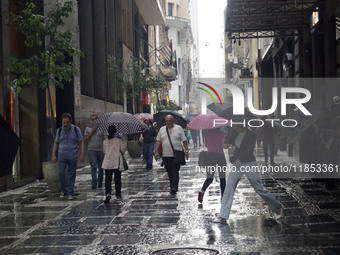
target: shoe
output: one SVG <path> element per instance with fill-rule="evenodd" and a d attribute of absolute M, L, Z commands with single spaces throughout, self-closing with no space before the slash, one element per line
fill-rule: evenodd
<path fill-rule="evenodd" d="M 203 201 L 204 192 L 200 191 L 198 194 L 198 199 L 199 203 L 202 203 Z"/>
<path fill-rule="evenodd" d="M 175 195 L 176 195 L 177 191 L 175 188 L 171 188 L 170 194 Z"/>
<path fill-rule="evenodd" d="M 266 205 L 264 205 L 262 209 L 262 213 L 266 214 L 264 213 L 270 213 L 269 207 Z"/>
<path fill-rule="evenodd" d="M 96 189 L 97 187 L 97 185 L 96 184 L 92 184 L 92 189 Z"/>
<path fill-rule="evenodd" d="M 66 193 L 62 192 L 61 193 L 59 197 L 62 198 L 64 198 L 66 195 Z"/>
<path fill-rule="evenodd" d="M 276 166 L 277 164 L 273 161 L 271 161 L 270 164 L 272 166 Z"/>
<path fill-rule="evenodd" d="M 108 194 L 105 199 L 104 204 L 108 204 L 111 198 L 111 195 Z"/>
<path fill-rule="evenodd" d="M 213 221 L 213 223 L 227 223 L 227 219 L 223 218 L 219 216 L 217 216 Z"/>
<path fill-rule="evenodd" d="M 281 208 L 279 212 L 280 213 L 273 213 L 272 216 L 274 220 L 278 220 L 282 218 L 283 216 L 283 209 Z"/>
<path fill-rule="evenodd" d="M 123 198 L 120 196 L 116 196 L 117 201 L 118 200 L 121 200 Z"/>
<path fill-rule="evenodd" d="M 152 166 L 148 165 L 146 168 L 149 170 L 153 169 L 152 168 Z"/>
<path fill-rule="evenodd" d="M 74 198 L 74 196 L 70 195 L 68 195 L 68 200 L 73 200 Z"/>
<path fill-rule="evenodd" d="M 102 188 L 103 187 L 103 183 L 99 183 L 98 186 L 98 188 Z"/>

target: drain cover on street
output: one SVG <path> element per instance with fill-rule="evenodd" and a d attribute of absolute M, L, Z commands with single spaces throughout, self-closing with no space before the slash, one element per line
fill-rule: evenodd
<path fill-rule="evenodd" d="M 220 253 L 217 250 L 205 248 L 193 248 L 187 247 L 189 248 L 172 248 L 162 249 L 155 251 L 154 251 L 150 254 L 161 255 L 215 255 Z"/>

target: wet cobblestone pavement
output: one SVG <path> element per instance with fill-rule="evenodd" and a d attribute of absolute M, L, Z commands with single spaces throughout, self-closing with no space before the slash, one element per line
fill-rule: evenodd
<path fill-rule="evenodd" d="M 122 201 L 113 199 L 109 205 L 103 205 L 104 188 L 92 190 L 90 170 L 86 167 L 77 171 L 76 198 L 72 201 L 59 198 L 59 194 L 51 193 L 45 182 L 34 183 L 12 191 L 0 193 L 0 244 L 1 254 L 122 254 L 127 255 L 162 254 L 234 254 L 340 254 L 340 191 L 327 191 L 318 183 L 308 180 L 276 179 L 269 175 L 263 176 L 263 183 L 279 200 L 285 207 L 283 220 L 279 223 L 271 219 L 269 213 L 263 210 L 263 201 L 254 191 L 246 179 L 242 179 L 236 191 L 229 224 L 220 224 L 212 223 L 215 213 L 219 211 L 220 204 L 219 183 L 215 180 L 205 193 L 203 204 L 197 203 L 197 194 L 205 178 L 204 174 L 195 172 L 198 156 L 194 157 L 181 169 L 179 192 L 175 196 L 169 194 L 168 180 L 165 170 L 155 161 L 153 170 L 146 170 L 140 159 L 129 159 L 129 170 L 123 173 Z M 286 157 L 277 157 L 277 163 L 287 163 Z M 258 156 L 259 161 L 264 159 Z"/>

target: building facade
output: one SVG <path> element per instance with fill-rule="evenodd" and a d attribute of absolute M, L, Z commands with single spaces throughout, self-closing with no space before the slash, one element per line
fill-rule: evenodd
<path fill-rule="evenodd" d="M 337 100 L 340 94 L 340 86 L 330 86 L 331 81 L 321 84 L 317 82 L 317 78 L 339 78 L 340 72 L 339 22 L 340 18 L 340 2 L 335 0 L 281 1 L 264 1 L 266 2 L 229 0 L 226 9 L 226 36 L 229 40 L 229 44 L 226 50 L 226 57 L 229 61 L 226 65 L 227 79 L 232 81 L 241 80 L 242 74 L 247 78 L 253 89 L 258 109 L 269 109 L 272 104 L 272 89 L 276 87 L 279 91 L 282 87 L 303 87 L 310 91 L 312 96 L 307 106 L 311 109 L 319 107 L 330 117 L 328 123 L 334 123 L 340 114 L 340 105 Z M 280 149 L 287 150 L 289 155 L 302 162 L 313 163 L 316 159 L 314 150 L 319 146 L 312 143 L 321 137 L 318 132 L 310 132 L 312 128 L 307 128 L 297 139 L 287 140 L 280 144 Z M 286 118 L 297 119 L 296 109 L 289 107 Z M 334 125 L 328 125 L 327 129 L 337 129 Z M 325 151 L 320 151 L 316 153 L 324 155 Z"/>
<path fill-rule="evenodd" d="M 70 16 L 65 20 L 66 24 L 62 29 L 69 29 L 74 32 L 73 46 L 82 51 L 84 56 L 74 60 L 79 69 L 78 74 L 73 77 L 72 81 L 65 82 L 63 90 L 51 85 L 52 101 L 55 111 L 52 117 L 48 110 L 48 102 L 45 90 L 39 88 L 36 82 L 24 87 L 20 94 L 7 87 L 7 83 L 15 79 L 15 75 L 7 72 L 11 56 L 23 58 L 33 51 L 23 44 L 23 38 L 9 21 L 11 13 L 18 13 L 24 8 L 27 1 L 15 0 L 1 0 L 1 26 L 0 63 L 1 77 L 0 92 L 0 113 L 8 123 L 14 123 L 13 128 L 22 141 L 13 170 L 13 175 L 0 178 L 0 184 L 3 189 L 10 189 L 18 185 L 20 180 L 28 182 L 42 178 L 42 162 L 50 160 L 53 142 L 53 128 L 50 123 L 54 121 L 57 127 L 61 125 L 61 115 L 65 112 L 71 113 L 74 117 L 73 122 L 83 130 L 89 121 L 90 114 L 94 113 L 100 115 L 106 112 L 124 111 L 133 113 L 142 112 L 146 108 L 143 104 L 143 91 L 133 97 L 131 91 L 124 91 L 121 84 L 108 71 L 108 56 L 121 60 L 128 60 L 132 57 L 150 62 L 149 50 L 153 42 L 149 43 L 151 31 L 156 31 L 158 26 L 164 26 L 165 20 L 163 10 L 165 1 L 143 0 L 128 0 L 100 1 L 89 0 L 79 1 L 73 0 L 73 10 Z M 35 11 L 41 14 L 47 14 L 57 1 L 34 0 L 36 7 Z"/>

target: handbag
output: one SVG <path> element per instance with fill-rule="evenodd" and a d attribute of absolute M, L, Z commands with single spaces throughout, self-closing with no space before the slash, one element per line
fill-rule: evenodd
<path fill-rule="evenodd" d="M 174 157 L 174 164 L 180 165 L 184 165 L 186 164 L 185 157 L 185 152 L 182 150 L 174 150 L 174 149 L 169 133 L 168 128 L 166 128 L 167 133 L 169 140 L 170 143 L 173 151 Z"/>
<path fill-rule="evenodd" d="M 124 156 L 120 151 L 119 160 L 119 171 L 123 171 L 128 170 L 128 165 Z"/>

